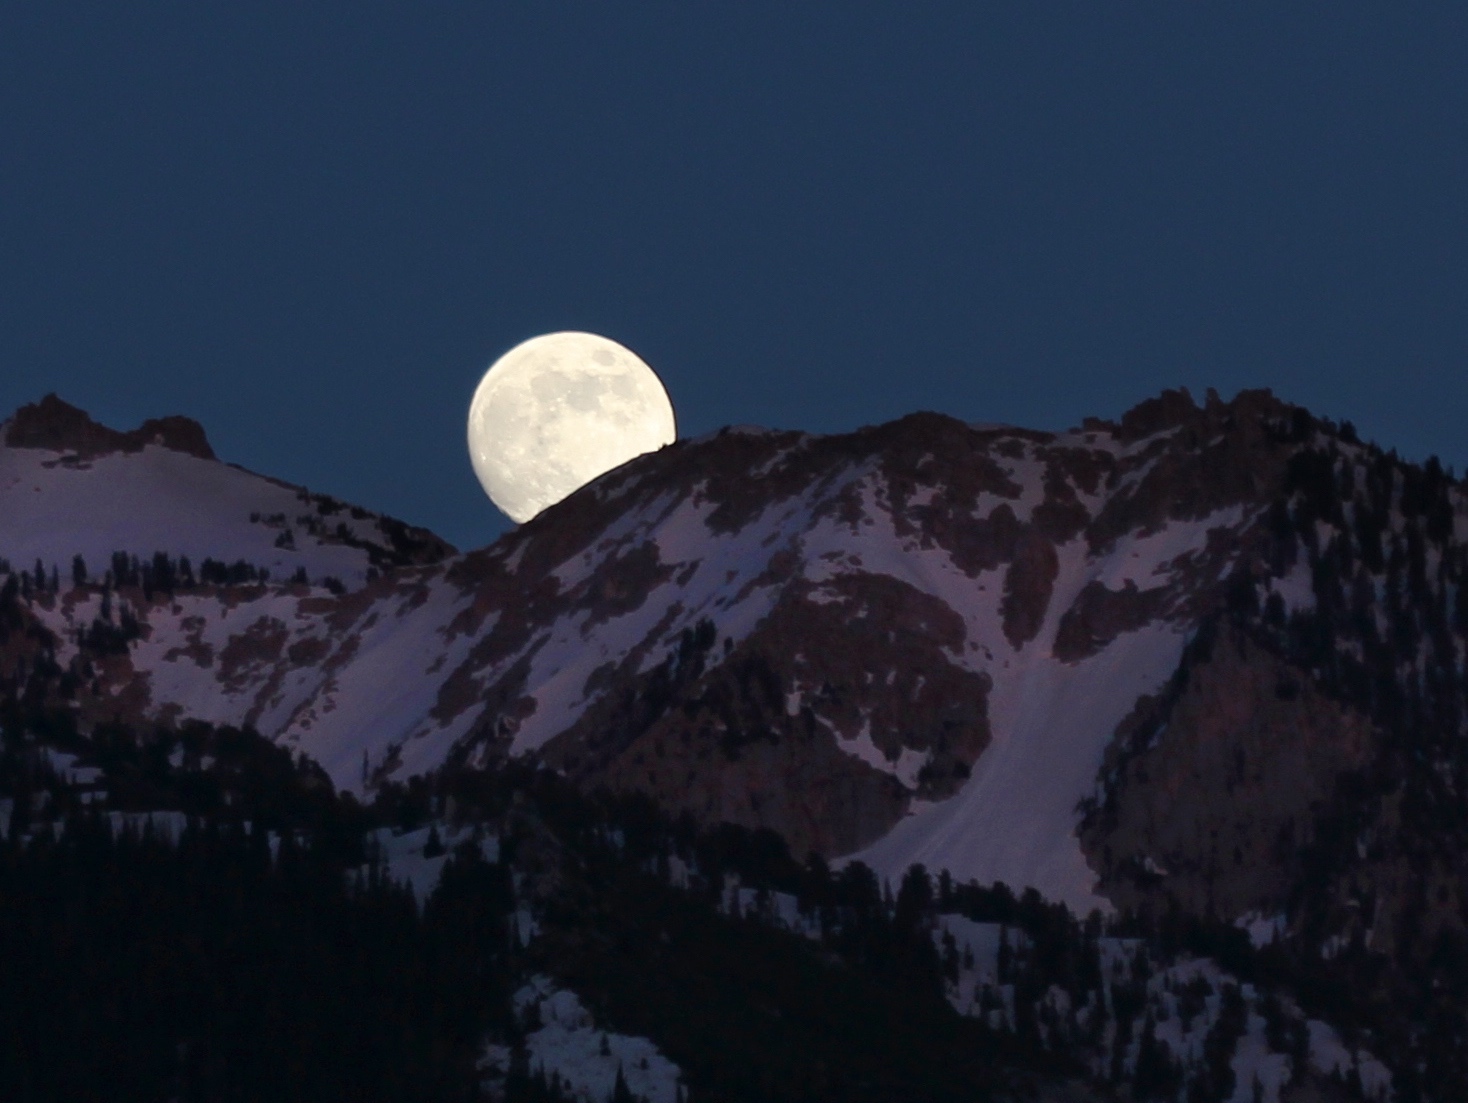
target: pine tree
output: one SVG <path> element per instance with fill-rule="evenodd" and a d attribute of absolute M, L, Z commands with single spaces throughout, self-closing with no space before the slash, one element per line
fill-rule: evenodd
<path fill-rule="evenodd" d="M 626 1082 L 621 1065 L 619 1064 L 612 1092 L 609 1098 L 609 1103 L 636 1103 L 636 1099 L 631 1092 Z"/>
<path fill-rule="evenodd" d="M 1149 1011 L 1146 1016 L 1140 1040 L 1135 1070 L 1133 1077 L 1133 1098 L 1137 1100 L 1170 1099 L 1174 1097 L 1181 1082 L 1181 1073 L 1173 1061 L 1169 1045 L 1156 1039 L 1156 1028 L 1154 1015 Z"/>

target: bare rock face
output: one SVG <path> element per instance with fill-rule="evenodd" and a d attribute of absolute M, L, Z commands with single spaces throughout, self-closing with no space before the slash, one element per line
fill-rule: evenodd
<path fill-rule="evenodd" d="M 1094 798 L 1084 803 L 1080 838 L 1103 893 L 1118 904 L 1159 912 L 1172 909 L 1228 921 L 1269 919 L 1269 927 L 1324 958 L 1370 956 L 1404 985 L 1415 985 L 1468 944 L 1468 818 L 1462 796 L 1468 776 L 1468 685 L 1462 661 L 1468 645 L 1468 493 L 1435 462 L 1414 466 L 1293 410 L 1267 418 L 1263 450 L 1280 441 L 1292 447 L 1282 484 L 1256 462 L 1219 474 L 1212 487 L 1263 474 L 1267 504 L 1258 524 L 1235 547 L 1238 562 L 1225 593 L 1226 612 L 1206 613 L 1177 673 L 1160 692 L 1143 696 L 1111 739 Z M 1083 655 L 1136 618 L 1147 590 L 1125 595 L 1110 587 L 1082 594 L 1060 625 L 1071 654 Z M 1211 533 L 1195 564 L 1217 555 L 1227 542 Z M 1187 457 L 1160 457 L 1153 473 L 1186 467 Z M 1196 595 L 1181 604 L 1198 612 Z"/>
<path fill-rule="evenodd" d="M 710 619 L 688 633 L 663 663 L 640 675 L 628 669 L 612 679 L 620 687 L 544 748 L 544 759 L 583 779 L 654 792 L 667 805 L 703 818 L 781 830 L 797 853 L 845 854 L 879 837 L 902 812 L 913 793 L 932 800 L 954 793 L 989 740 L 986 702 L 990 678 L 954 663 L 965 637 L 962 619 L 941 602 L 887 575 L 841 575 L 818 602 L 810 585 L 792 587 L 760 626 L 738 644 L 720 639 Z"/>
<path fill-rule="evenodd" d="M 1088 817 L 1082 836 L 1088 857 L 1101 875 L 1104 892 L 1121 907 L 1136 907 L 1171 901 L 1190 913 L 1235 918 L 1253 912 L 1265 917 L 1283 913 L 1302 874 L 1301 861 L 1339 780 L 1367 764 L 1375 739 L 1369 719 L 1326 697 L 1303 675 L 1243 636 L 1231 633 L 1213 643 L 1208 655 L 1188 669 L 1172 702 L 1147 697 L 1127 720 L 1107 758 L 1108 800 Z"/>
<path fill-rule="evenodd" d="M 1282 487 L 1289 448 L 1282 440 L 1282 428 L 1301 411 L 1282 403 L 1267 391 L 1243 391 L 1229 404 L 1212 397 L 1203 408 L 1196 407 L 1186 391 L 1169 391 L 1130 410 L 1113 429 L 1117 440 L 1128 443 L 1134 477 L 1118 484 L 1086 531 L 1092 550 L 1102 553 L 1126 534 L 1155 532 L 1169 520 L 1199 519 L 1233 503 L 1267 504 Z M 1105 422 L 1089 421 L 1089 427 L 1109 426 Z"/>
<path fill-rule="evenodd" d="M 1038 634 L 1048 610 L 1059 568 L 1059 563 L 1054 543 L 1039 530 L 1032 527 L 1016 541 L 1014 555 L 1006 574 L 1002 609 L 1004 635 L 1017 650 Z"/>
<path fill-rule="evenodd" d="M 1130 578 L 1119 590 L 1112 590 L 1099 580 L 1088 583 L 1061 619 L 1053 650 L 1062 661 L 1073 662 L 1097 654 L 1124 632 L 1133 631 L 1151 622 L 1165 610 L 1168 594 L 1160 588 L 1141 592 Z"/>
<path fill-rule="evenodd" d="M 176 415 L 147 420 L 136 429 L 126 432 L 114 430 L 96 422 L 82 410 L 65 402 L 53 393 L 47 395 L 37 403 L 21 407 L 8 423 L 5 444 L 11 447 L 40 449 L 73 454 L 79 459 L 87 459 L 113 452 L 135 452 L 152 444 L 205 459 L 216 459 L 202 426 L 188 418 Z"/>

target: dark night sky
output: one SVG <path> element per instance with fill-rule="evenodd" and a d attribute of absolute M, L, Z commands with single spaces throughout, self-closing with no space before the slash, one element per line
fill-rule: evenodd
<path fill-rule="evenodd" d="M 431 526 L 463 547 L 486 542 L 506 526 L 472 479 L 462 420 L 477 377 L 498 353 L 530 334 L 564 327 L 600 331 L 638 350 L 665 378 L 686 437 L 737 422 L 838 431 L 928 407 L 971 420 L 1063 428 L 1091 413 L 1110 417 L 1166 386 L 1269 387 L 1411 456 L 1468 464 L 1468 7 L 1452 4 L 843 4 L 739 3 L 119 4 L 11 3 L 0 8 L 0 415 L 53 389 L 119 428 L 171 411 L 200 418 L 223 458 Z"/>

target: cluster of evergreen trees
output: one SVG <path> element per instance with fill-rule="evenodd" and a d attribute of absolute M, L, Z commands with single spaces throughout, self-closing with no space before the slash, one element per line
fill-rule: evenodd
<path fill-rule="evenodd" d="M 512 766 L 493 771 L 457 769 L 382 787 L 369 807 L 333 792 L 316 766 L 248 732 L 200 725 L 142 733 L 111 724 L 80 740 L 64 716 L 18 726 L 15 700 L 0 722 L 0 791 L 25 809 L 0 847 L 0 925 L 13 951 L 0 966 L 0 1029 L 10 1041 L 0 1083 L 22 1085 L 18 1099 L 472 1099 L 480 1089 L 472 1060 L 486 1036 L 507 1039 L 521 1056 L 503 1087 L 511 1100 L 558 1100 L 554 1078 L 530 1068 L 508 996 L 529 972 L 552 972 L 579 993 L 604 1023 L 653 1038 L 684 1071 L 690 1101 L 977 1100 L 1008 1091 L 1016 1069 L 1080 1077 L 1087 1070 L 1055 1023 L 1044 1023 L 1044 993 L 1057 986 L 1080 997 L 1100 985 L 1099 918 L 1082 922 L 1038 897 L 909 872 L 895 893 L 859 863 L 833 873 L 818 858 L 796 863 L 778 835 L 667 819 L 642 798 L 580 795 L 555 776 Z M 1016 1022 L 1001 1032 L 955 1014 L 944 999 L 955 953 L 931 937 L 937 910 L 1012 926 L 1014 952 L 1000 965 L 1015 994 Z M 383 824 L 409 829 L 444 817 L 486 823 L 501 834 L 501 862 L 486 863 L 475 846 L 456 851 L 426 908 L 372 867 L 364 833 Z M 1139 954 L 1129 974 L 1110 986 L 1121 1046 L 1140 1031 L 1142 1056 L 1134 1076 L 1115 1073 L 1137 1099 L 1171 1099 L 1184 1071 L 1158 1043 L 1144 1006 L 1148 955 Z M 1270 975 L 1240 931 L 1175 915 L 1149 927 L 1141 919 L 1114 932 L 1142 938 L 1157 956 L 1184 951 L 1209 955 L 1258 983 Z M 721 891 L 729 875 L 764 892 L 792 892 L 821 933 L 816 940 L 773 928 L 758 915 L 726 915 Z M 46 765 L 42 747 L 71 746 L 104 771 L 105 802 L 80 801 Z M 1238 1034 L 1236 1014 L 1214 1029 L 1206 1070 L 1190 1070 L 1192 1100 L 1228 1098 L 1227 1066 Z M 179 840 L 114 829 L 111 812 L 162 807 L 186 812 L 189 825 Z M 543 935 L 523 950 L 508 934 L 517 880 L 539 910 Z M 686 889 L 670 886 L 667 869 L 675 857 L 695 872 Z"/>
<path fill-rule="evenodd" d="M 1327 691 L 1370 715 L 1390 737 L 1371 783 L 1379 792 L 1405 786 L 1423 839 L 1450 837 L 1455 850 L 1468 838 L 1468 807 L 1460 797 L 1468 788 L 1468 755 L 1462 754 L 1468 703 L 1468 545 L 1453 539 L 1458 486 L 1433 459 L 1421 467 L 1403 463 L 1390 454 L 1345 452 L 1332 444 L 1300 450 L 1290 463 L 1286 498 L 1276 503 L 1268 517 L 1272 574 L 1282 576 L 1301 563 L 1310 573 L 1313 607 L 1288 612 L 1278 593 L 1270 590 L 1254 628 L 1292 663 L 1315 673 Z M 1415 769 L 1413 761 L 1432 763 L 1428 770 Z"/>
<path fill-rule="evenodd" d="M 131 588 L 142 590 L 145 600 L 151 601 L 155 593 L 171 594 L 203 585 L 215 586 L 261 584 L 269 581 L 270 569 L 257 566 L 242 559 L 230 563 L 206 557 L 199 565 L 197 575 L 188 556 L 173 557 L 163 552 L 155 552 L 151 558 L 140 559 L 137 555 L 115 550 L 111 555 L 108 566 L 96 582 L 108 590 Z M 39 557 L 32 570 L 12 574 L 23 596 L 60 593 L 62 584 L 59 568 L 54 564 L 48 569 Z M 70 566 L 70 584 L 81 588 L 92 581 L 84 556 L 75 555 Z"/>
<path fill-rule="evenodd" d="M 1234 576 L 1225 610 L 1196 633 L 1168 693 L 1179 694 L 1193 665 L 1207 660 L 1227 624 L 1285 660 L 1327 695 L 1372 718 L 1378 738 L 1366 767 L 1346 773 L 1313 824 L 1300 881 L 1291 892 L 1291 922 L 1298 935 L 1258 958 L 1269 977 L 1299 994 L 1309 1012 L 1371 1035 L 1372 1045 L 1398 1072 L 1398 1100 L 1456 1098 L 1468 1095 L 1468 912 L 1443 918 L 1442 900 L 1428 901 L 1429 886 L 1454 881 L 1463 890 L 1463 860 L 1468 851 L 1468 570 L 1468 545 L 1456 538 L 1455 523 L 1464 506 L 1463 488 L 1434 458 L 1419 466 L 1356 441 L 1353 433 L 1302 416 L 1283 438 L 1299 446 L 1289 463 L 1282 493 L 1263 517 L 1262 573 L 1245 566 Z M 1353 896 L 1365 928 L 1379 915 L 1389 916 L 1395 940 L 1380 953 L 1366 950 L 1360 932 L 1324 961 L 1320 947 L 1341 928 L 1340 903 Z M 1290 609 L 1277 582 L 1301 571 L 1309 578 L 1310 604 Z M 1401 897 L 1379 903 L 1374 871 L 1396 869 L 1387 886 Z M 1132 754 L 1144 749 L 1151 730 L 1137 732 Z M 1280 696 L 1298 692 L 1297 684 L 1281 681 Z M 1427 922 L 1431 904 L 1438 905 L 1435 922 Z"/>
<path fill-rule="evenodd" d="M 373 570 L 378 571 L 393 567 L 437 562 L 452 550 L 429 531 L 388 517 L 375 517 L 374 526 L 388 541 L 387 547 L 359 537 L 351 525 L 339 520 L 334 525 L 325 519 L 346 511 L 353 520 L 367 520 L 371 515 L 359 507 L 349 505 L 328 495 L 300 490 L 297 499 L 316 508 L 316 514 L 298 514 L 296 521 L 306 532 L 322 542 L 341 544 L 365 552 Z M 287 528 L 282 534 L 294 546 L 294 537 Z M 284 521 L 283 515 L 275 515 L 271 520 Z"/>
<path fill-rule="evenodd" d="M 476 1047 L 489 1035 L 524 1045 L 508 996 L 529 971 L 559 976 L 609 1025 L 653 1038 L 684 1071 L 691 1101 L 975 1100 L 1005 1090 L 1018 1069 L 1079 1078 L 1090 1073 L 1079 1025 L 1054 1018 L 1046 994 L 1058 987 L 1079 1007 L 1099 985 L 1098 920 L 1081 921 L 1039 898 L 910 872 L 894 892 L 859 863 L 832 872 L 817 858 L 796 862 L 778 835 L 665 818 L 645 798 L 580 795 L 557 777 L 511 766 L 487 772 L 459 767 L 379 788 L 370 807 L 335 792 L 317 766 L 249 732 L 198 724 L 144 731 L 107 723 L 83 736 L 68 712 L 44 707 L 67 692 L 45 639 L 27 637 L 29 659 L 0 679 L 0 794 L 12 801 L 0 878 L 0 918 L 19 947 L 4 983 L 46 1030 L 18 1029 L 3 1082 L 24 1084 L 32 1099 L 97 1097 L 106 1069 L 122 1069 L 108 1098 L 320 1098 L 327 1097 L 472 1099 Z M 407 830 L 444 819 L 484 823 L 501 836 L 501 864 L 460 853 L 427 909 L 373 872 L 365 833 L 381 825 Z M 945 994 L 960 962 L 931 932 L 937 910 L 1010 926 L 1016 933 L 1002 971 L 1014 994 L 1015 1021 L 1000 1031 L 953 1013 Z M 1195 1099 L 1221 1098 L 1236 1034 L 1220 1026 L 1203 1069 L 1183 1069 L 1147 1023 L 1144 965 L 1112 982 L 1113 1054 L 1138 1037 L 1142 1058 L 1127 1087 L 1136 1098 L 1165 1098 L 1185 1076 Z M 1234 928 L 1178 917 L 1113 930 L 1143 938 L 1160 956 L 1185 950 L 1213 957 L 1243 979 L 1319 982 L 1319 961 L 1270 963 Z M 774 928 L 758 914 L 727 915 L 722 901 L 728 876 L 762 892 L 791 892 L 820 934 L 815 940 Z M 161 808 L 183 812 L 192 824 L 178 843 L 116 832 L 111 814 Z M 506 935 L 516 880 L 538 909 L 543 934 L 523 950 Z M 47 749 L 75 754 L 104 772 L 91 794 L 56 774 Z M 521 1061 L 504 1087 L 513 1099 L 554 1099 L 558 1087 Z M 433 933 L 441 894 L 478 919 Z M 0 605 L 0 633 L 28 625 L 15 589 Z M 68 1066 L 62 1036 L 116 1059 Z M 684 889 L 669 883 L 674 858 L 695 872 Z M 691 634 L 685 660 L 693 666 L 706 641 Z M 296 990 L 303 946 L 313 957 Z"/>
<path fill-rule="evenodd" d="M 1455 521 L 1463 502 L 1461 487 L 1434 458 L 1419 467 L 1377 450 L 1344 449 L 1329 440 L 1299 452 L 1290 466 L 1287 502 L 1276 506 L 1270 518 L 1275 571 L 1300 565 L 1309 569 L 1314 606 L 1286 613 L 1276 595 L 1269 597 L 1252 627 L 1257 637 L 1313 676 L 1325 691 L 1371 717 L 1380 733 L 1376 756 L 1366 769 L 1346 777 L 1319 823 L 1300 892 L 1306 936 L 1317 941 L 1327 934 L 1332 888 L 1369 864 L 1395 863 L 1409 871 L 1404 898 L 1394 902 L 1396 939 L 1383 960 L 1355 945 L 1332 963 L 1335 976 L 1354 976 L 1346 1003 L 1389 1040 L 1395 1065 L 1405 1070 L 1399 1098 L 1431 1097 L 1442 1091 L 1468 1093 L 1468 1010 L 1461 996 L 1468 992 L 1468 914 L 1445 926 L 1426 924 L 1428 886 L 1436 873 L 1461 880 L 1468 843 L 1468 567 L 1468 545 L 1455 538 Z M 1370 877 L 1357 877 L 1367 918 L 1377 910 Z M 1377 830 L 1389 804 L 1401 819 L 1391 830 Z"/>
<path fill-rule="evenodd" d="M 0 959 L 0 1083 L 13 1100 L 464 1100 L 478 1098 L 474 1060 L 483 1037 L 506 1005 L 510 973 L 504 918 L 511 897 L 505 869 L 484 863 L 470 848 L 453 857 L 431 902 L 420 912 L 409 891 L 379 878 L 352 884 L 338 855 L 282 834 L 274 852 L 263 826 L 194 821 L 177 841 L 127 831 L 114 835 L 107 818 L 95 812 L 68 816 L 55 836 L 47 829 L 0 849 L 0 924 L 8 950 Z"/>
<path fill-rule="evenodd" d="M 9 1100 L 468 1100 L 482 1098 L 476 1059 L 487 1034 L 514 1032 L 508 997 L 523 970 L 505 920 L 514 902 L 509 868 L 486 862 L 476 846 L 450 854 L 437 889 L 424 907 L 367 858 L 364 833 L 383 820 L 382 812 L 335 793 L 318 767 L 250 732 L 192 724 L 182 731 L 138 733 L 114 723 L 81 740 L 67 715 L 29 715 L 9 678 L 0 684 L 0 798 L 11 809 L 0 850 L 0 1095 Z M 67 747 L 104 774 L 98 785 L 71 785 L 54 764 Z M 118 813 L 161 809 L 185 813 L 186 825 L 178 838 Z"/>
<path fill-rule="evenodd" d="M 1125 918 L 1107 932 L 1138 937 L 1146 948 L 1109 987 L 1103 1018 L 1064 1018 L 1047 996 L 1057 989 L 1079 1008 L 1102 986 L 1099 919 L 1081 920 L 1037 897 L 910 872 L 894 893 L 863 866 L 794 860 L 778 835 L 667 819 L 642 798 L 579 795 L 555 777 L 519 769 L 450 769 L 379 789 L 371 806 L 336 793 L 320 769 L 249 732 L 198 725 L 144 732 L 105 723 L 83 737 L 70 715 L 45 703 L 69 700 L 85 666 L 58 667 L 54 641 L 22 608 L 27 598 L 61 589 L 57 566 L 0 571 L 0 800 L 9 801 L 0 860 L 0 1083 L 14 1099 L 472 1099 L 480 1089 L 472 1060 L 487 1035 L 515 1042 L 520 1057 L 505 1087 L 511 1100 L 556 1100 L 561 1088 L 524 1063 L 523 1029 L 509 1010 L 509 995 L 529 971 L 553 972 L 617 1029 L 653 1037 L 684 1070 L 692 1101 L 971 1100 L 1005 1089 L 1012 1069 L 1083 1076 L 1099 1022 L 1112 1024 L 1110 1079 L 1136 1099 L 1225 1100 L 1236 1090 L 1229 1064 L 1248 1015 L 1238 988 L 1174 992 L 1184 1015 L 1214 996 L 1223 1002 L 1198 1066 L 1186 1067 L 1160 1041 L 1145 989 L 1154 964 L 1184 952 L 1213 958 L 1240 981 L 1292 996 L 1307 1013 L 1339 1024 L 1396 1068 L 1401 1103 L 1468 1096 L 1468 937 L 1423 925 L 1428 900 L 1408 895 L 1391 952 L 1369 952 L 1359 938 L 1322 958 L 1333 889 L 1367 861 L 1404 860 L 1412 870 L 1459 869 L 1468 846 L 1468 548 L 1453 538 L 1459 485 L 1433 461 L 1420 467 L 1299 428 L 1285 495 L 1266 515 L 1268 578 L 1239 577 L 1223 617 L 1194 639 L 1188 662 L 1204 658 L 1225 618 L 1373 719 L 1383 734 L 1380 754 L 1325 809 L 1294 905 L 1303 935 L 1258 950 L 1233 926 L 1176 912 Z M 248 564 L 115 554 L 101 577 L 105 613 L 82 634 L 83 659 L 125 649 L 140 628 L 120 589 L 154 593 L 268 581 L 268 572 Z M 501 863 L 456 851 L 426 908 L 375 870 L 362 840 L 375 826 L 416 827 L 444 817 L 491 824 L 502 834 Z M 1002 1031 L 952 1013 L 944 994 L 963 966 L 957 945 L 932 938 L 933 914 L 953 912 L 1023 933 L 1005 946 L 999 981 L 1013 989 L 1014 1020 Z M 810 940 L 722 908 L 728 876 L 768 893 L 790 892 L 820 934 Z M 686 634 L 647 700 L 628 703 L 628 722 L 658 709 L 657 697 L 701 670 L 715 635 L 705 624 Z M 168 808 L 190 817 L 178 841 L 117 828 L 112 813 Z M 1269 1045 L 1304 1067 L 1302 1022 L 1265 997 Z M 542 914 L 542 937 L 523 949 L 506 932 L 520 880 Z M 78 754 L 105 774 L 92 793 L 58 774 L 51 751 Z M 1315 604 L 1291 611 L 1269 580 L 1308 569 Z M 1389 798 L 1406 825 L 1387 843 L 1370 831 Z M 686 889 L 669 884 L 673 858 L 695 872 Z M 73 585 L 93 584 L 80 556 L 70 566 Z M 1118 1059 L 1135 1038 L 1138 1061 L 1129 1074 Z"/>
<path fill-rule="evenodd" d="M 1248 1014 L 1239 985 L 1176 994 L 1185 1015 L 1216 995 L 1223 1007 L 1207 1030 L 1202 1059 L 1186 1061 L 1157 1039 L 1156 999 L 1147 988 L 1160 964 L 1191 956 L 1212 958 L 1241 982 L 1292 994 L 1319 978 L 1295 960 L 1296 948 L 1255 949 L 1246 933 L 1228 923 L 1174 912 L 1102 922 L 1097 914 L 1082 920 L 1030 890 L 1016 897 L 1005 885 L 958 884 L 913 867 L 894 891 L 858 862 L 833 872 L 817 857 L 796 863 L 778 834 L 723 825 L 700 829 L 688 817 L 669 821 L 641 797 L 577 797 L 552 776 L 517 779 L 514 791 L 534 794 L 536 813 L 577 858 L 586 891 L 558 890 L 544 912 L 546 944 L 587 1001 L 629 1029 L 654 1037 L 686 1072 L 692 1099 L 969 1098 L 974 1090 L 1005 1092 L 1006 1070 L 1029 1069 L 1077 1079 L 1097 1076 L 1097 1054 L 1107 1057 L 1098 1075 L 1133 1099 L 1222 1103 L 1236 1092 L 1232 1063 Z M 999 985 L 1009 988 L 1014 1019 L 996 1030 L 980 1019 L 957 1019 L 944 998 L 963 961 L 957 945 L 933 935 L 939 912 L 1006 926 L 1011 933 L 1000 949 Z M 426 816 L 435 808 L 482 809 L 483 774 L 445 772 L 419 783 L 416 800 Z M 1308 1044 L 1303 1019 L 1273 998 L 1268 1041 L 1306 1077 Z M 772 928 L 762 898 L 776 891 L 793 895 L 809 929 L 804 935 Z M 1102 978 L 1103 937 L 1138 940 L 1124 974 Z M 755 905 L 743 916 L 722 911 L 729 877 L 755 892 Z M 1326 988 L 1307 1013 L 1332 1016 L 1340 1004 Z M 693 1008 L 679 992 L 719 993 Z M 1342 1081 L 1343 1098 L 1365 1099 L 1359 1086 Z M 670 888 L 670 864 L 677 860 L 683 888 Z M 1057 989 L 1068 997 L 1064 1014 L 1051 997 Z M 504 815 L 508 800 L 503 792 L 492 804 Z"/>
<path fill-rule="evenodd" d="M 70 569 L 71 587 L 98 587 L 104 596 L 101 614 L 80 633 L 83 646 L 97 655 L 124 653 L 129 643 L 141 635 L 141 627 L 134 610 L 124 600 L 114 604 L 113 595 L 122 590 L 137 590 L 145 603 L 152 602 L 156 596 L 195 591 L 202 587 L 261 586 L 270 583 L 270 570 L 242 559 L 228 562 L 207 557 L 195 568 L 188 556 L 155 552 L 150 559 L 119 551 L 111 554 L 108 567 L 94 579 L 83 556 L 74 555 Z M 63 587 L 61 572 L 55 564 L 48 567 L 38 558 L 33 569 L 12 573 L 7 562 L 0 559 L 0 574 L 6 578 L 3 585 L 12 596 L 26 602 L 42 596 L 59 594 Z M 319 584 L 336 596 L 345 593 L 346 585 L 336 576 L 322 576 Z M 311 581 L 303 565 L 287 581 L 292 585 L 310 585 Z M 369 580 L 378 576 L 375 568 L 368 569 Z"/>

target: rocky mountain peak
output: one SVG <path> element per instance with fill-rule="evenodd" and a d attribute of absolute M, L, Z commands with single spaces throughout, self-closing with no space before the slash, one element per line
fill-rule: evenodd
<path fill-rule="evenodd" d="M 1105 430 L 1124 443 L 1134 443 L 1168 430 L 1222 431 L 1241 425 L 1258 426 L 1273 422 L 1284 422 L 1306 412 L 1277 397 L 1268 389 L 1243 390 L 1226 402 L 1210 387 L 1200 407 L 1187 387 L 1164 390 L 1161 394 L 1145 399 L 1122 414 L 1117 423 L 1090 417 L 1083 424 L 1084 430 Z"/>
<path fill-rule="evenodd" d="M 732 427 L 640 457 L 598 479 L 488 547 L 463 556 L 352 506 L 170 451 L 78 461 L 24 448 L 114 447 L 123 439 L 52 396 L 15 417 L 0 458 L 0 589 L 0 677 L 13 670 L 12 697 L 64 709 L 79 749 L 103 723 L 169 730 L 194 717 L 247 727 L 318 762 L 336 786 L 367 796 L 403 783 L 546 767 L 576 789 L 648 796 L 667 816 L 778 834 L 795 858 L 857 859 L 894 884 L 920 862 L 954 893 L 992 883 L 1004 909 L 981 944 L 1022 957 L 1028 944 L 1001 931 L 1015 907 L 1043 917 L 1045 904 L 1127 912 L 1128 947 L 1154 934 L 1198 951 L 1192 924 L 1233 960 L 1297 969 L 1303 991 L 1389 994 L 1379 1005 L 1348 1008 L 1342 1021 L 1369 1023 L 1393 1069 L 1448 1067 L 1438 1100 L 1463 1098 L 1461 1008 L 1468 944 L 1468 497 L 1437 461 L 1415 466 L 1263 390 L 1198 402 L 1181 389 L 1061 433 L 973 423 L 927 412 L 833 436 Z M 1132 958 L 1103 974 L 1137 986 L 1129 1001 L 1145 1026 L 1133 1052 L 1118 1025 L 1116 1077 L 1179 1022 L 1193 1062 L 1219 1042 L 1214 1028 L 1187 1028 L 1212 990 Z M 252 551 L 265 572 L 185 574 L 181 560 L 95 555 L 125 544 L 191 554 Z M 1284 1062 L 1281 1004 L 1270 994 L 1229 1029 L 1252 1031 L 1248 1050 Z M 512 809 L 519 850 L 548 893 L 565 887 L 533 867 L 553 857 L 554 838 Z M 957 942 L 946 957 L 961 1007 L 996 1014 Z M 1314 1095 L 1298 1062 L 1299 1092 L 1253 1091 L 1271 1103 L 1392 1097 L 1379 1091 Z M 208 495 L 177 498 L 177 468 L 211 468 Z M 1237 1092 L 1136 1097 L 1249 1099 L 1242 1074 Z M 1145 984 L 1157 989 L 1157 1015 L 1140 1018 Z M 1441 1021 L 1435 1058 L 1420 1023 Z M 80 549 L 94 574 L 65 570 Z"/>
<path fill-rule="evenodd" d="M 730 428 L 640 457 L 598 479 L 487 548 L 333 597 L 261 590 L 237 613 L 228 594 L 188 595 L 146 616 L 157 654 L 120 673 L 154 717 L 174 706 L 161 687 L 216 681 L 241 720 L 311 751 L 343 786 L 434 768 L 451 749 L 478 762 L 534 756 L 581 784 L 645 790 L 675 811 L 781 831 L 796 849 L 838 856 L 873 846 L 877 865 L 900 870 L 917 858 L 961 875 L 1025 883 L 1082 908 L 1094 905 L 1097 875 L 1075 838 L 1077 801 L 1091 793 L 1107 747 L 1141 695 L 1158 691 L 1177 668 L 1185 641 L 1226 603 L 1238 577 L 1270 569 L 1263 531 L 1270 508 L 1289 496 L 1299 456 L 1331 438 L 1329 425 L 1261 390 L 1200 403 L 1174 390 L 1135 406 L 1114 423 L 1093 420 L 1065 433 L 969 423 L 928 411 L 840 435 Z M 291 577 L 306 535 L 351 546 L 367 539 L 342 503 L 251 505 L 250 526 L 269 538 L 271 578 Z M 51 626 L 65 640 L 98 614 L 78 598 Z M 50 398 L 51 421 L 90 427 L 90 418 Z M 374 555 L 378 570 L 444 558 Z M 16 422 L 34 435 L 35 410 Z"/>
<path fill-rule="evenodd" d="M 122 432 L 98 423 L 83 410 L 50 393 L 38 402 L 21 407 L 6 424 L 5 445 L 17 448 L 28 448 L 70 453 L 85 459 L 116 452 L 136 452 L 151 444 L 204 459 L 216 459 L 202 426 L 194 420 L 178 415 L 149 419 L 132 431 Z"/>
<path fill-rule="evenodd" d="M 0 423 L 0 559 L 66 571 L 78 556 L 93 571 L 112 567 L 113 580 L 150 575 L 142 569 L 158 556 L 175 563 L 206 564 L 209 578 L 243 578 L 307 579 L 337 586 L 363 582 L 385 568 L 438 563 L 455 550 L 428 531 L 217 460 L 201 425 L 183 416 L 152 417 L 128 432 L 110 428 L 53 393 Z"/>

